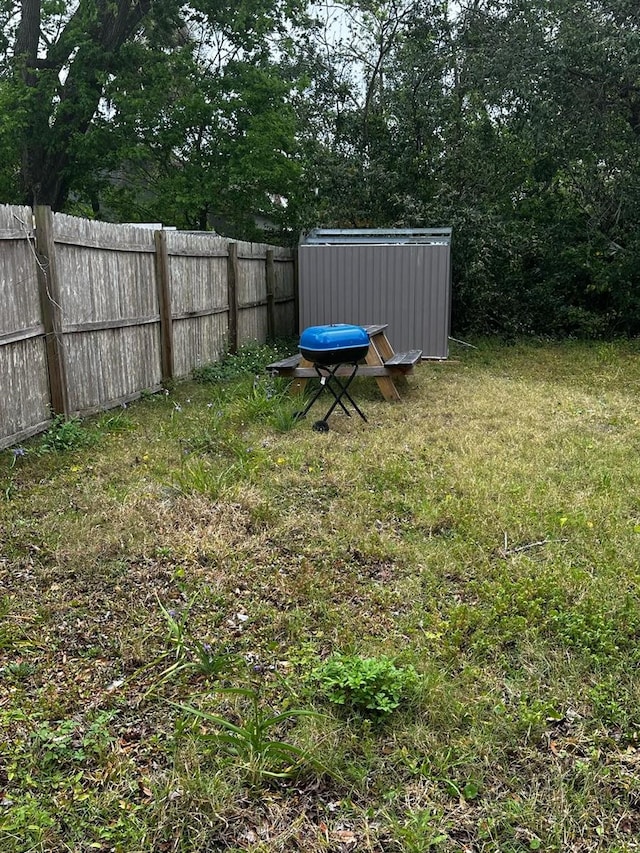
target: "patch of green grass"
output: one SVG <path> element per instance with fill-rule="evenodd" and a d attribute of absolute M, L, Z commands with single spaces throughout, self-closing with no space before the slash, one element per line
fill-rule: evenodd
<path fill-rule="evenodd" d="M 264 365 L 285 352 L 250 347 L 192 381 L 88 421 L 58 421 L 46 435 L 0 455 L 0 745 L 2 764 L 0 850 L 156 850 L 373 851 L 630 851 L 640 831 L 638 640 L 640 636 L 640 457 L 638 453 L 640 362 L 636 344 L 518 343 L 508 347 L 482 340 L 446 364 L 421 364 L 403 388 L 401 404 L 384 403 L 374 383 L 358 382 L 369 423 L 335 413 L 327 435 L 292 417 L 301 402 L 264 374 Z M 358 674 L 357 662 L 387 662 L 374 678 L 364 672 L 345 698 L 351 714 L 326 699 L 312 673 L 339 655 Z M 409 685 L 397 680 L 393 668 L 415 673 Z"/>

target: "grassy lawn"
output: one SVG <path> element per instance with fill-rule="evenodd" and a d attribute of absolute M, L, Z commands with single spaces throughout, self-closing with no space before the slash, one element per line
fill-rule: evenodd
<path fill-rule="evenodd" d="M 8 851 L 270 851 L 461 851 L 640 851 L 640 350 L 633 344 L 524 344 L 509 347 L 480 343 L 477 349 L 457 349 L 448 364 L 422 364 L 407 381 L 400 405 L 384 403 L 373 383 L 356 386 L 369 423 L 335 414 L 327 435 L 312 431 L 313 416 L 295 424 L 291 399 L 269 380 L 254 381 L 252 358 L 240 358 L 206 377 L 82 424 L 56 424 L 48 434 L 0 457 L 0 852 Z"/>

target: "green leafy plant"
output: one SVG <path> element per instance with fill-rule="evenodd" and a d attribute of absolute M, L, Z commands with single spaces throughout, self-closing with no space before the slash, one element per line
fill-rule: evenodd
<path fill-rule="evenodd" d="M 68 419 L 63 415 L 57 415 L 53 420 L 49 428 L 40 441 L 39 448 L 40 453 L 62 453 L 91 445 L 95 440 L 95 436 L 83 426 L 80 418 L 72 418 Z"/>
<path fill-rule="evenodd" d="M 442 831 L 442 817 L 438 812 L 427 809 L 419 809 L 406 812 L 401 816 L 393 817 L 391 821 L 394 836 L 399 842 L 404 853 L 418 853 L 439 847 L 441 843 L 447 841 L 447 833 Z"/>
<path fill-rule="evenodd" d="M 273 736 L 276 729 L 282 725 L 302 717 L 321 717 L 317 712 L 304 709 L 289 709 L 279 712 L 261 706 L 259 690 L 252 688 L 221 688 L 215 692 L 239 697 L 248 701 L 247 712 L 239 723 L 220 715 L 211 713 L 190 705 L 171 703 L 202 724 L 196 731 L 197 738 L 224 752 L 236 762 L 254 784 L 266 779 L 280 779 L 296 775 L 304 764 L 316 763 L 309 751 Z"/>
<path fill-rule="evenodd" d="M 52 769 L 64 765 L 81 763 L 88 759 L 99 759 L 107 753 L 112 740 L 108 726 L 115 715 L 115 711 L 101 711 L 85 726 L 80 725 L 76 719 L 66 719 L 54 724 L 44 720 L 33 733 L 33 746 L 36 751 L 40 768 Z"/>
<path fill-rule="evenodd" d="M 35 672 L 35 667 L 31 664 L 24 661 L 9 663 L 6 667 L 0 668 L 0 678 L 4 678 L 12 682 L 25 681 Z"/>
<path fill-rule="evenodd" d="M 187 448 L 195 452 L 205 453 L 218 458 L 226 464 L 230 464 L 236 468 L 239 474 L 243 473 L 250 474 L 257 468 L 264 463 L 265 455 L 261 449 L 250 446 L 242 436 L 230 430 L 219 429 L 215 428 L 195 436 L 187 444 Z M 189 460 L 191 465 L 194 460 Z"/>
<path fill-rule="evenodd" d="M 462 800 L 471 801 L 477 798 L 481 792 L 481 787 L 480 783 L 474 780 L 469 780 L 459 784 L 450 779 L 443 779 L 442 782 L 448 794 L 452 797 L 460 801 Z"/>
<path fill-rule="evenodd" d="M 132 431 L 134 428 L 134 423 L 127 413 L 122 409 L 112 412 L 106 413 L 98 419 L 95 424 L 96 430 L 100 433 L 120 433 Z"/>
<path fill-rule="evenodd" d="M 231 414 L 236 421 L 263 422 L 272 422 L 275 414 L 278 412 L 290 410 L 292 412 L 296 401 L 292 399 L 288 392 L 288 387 L 277 378 L 256 376 L 248 392 L 237 399 L 231 409 Z"/>
<path fill-rule="evenodd" d="M 159 679 L 146 694 L 148 695 L 180 673 L 189 672 L 197 676 L 215 677 L 232 669 L 235 663 L 235 656 L 225 652 L 217 652 L 210 643 L 191 638 L 188 629 L 188 621 L 189 613 L 195 599 L 192 599 L 185 608 L 179 611 L 173 608 L 167 609 L 159 602 L 160 609 L 167 623 L 167 641 L 170 648 L 162 654 L 155 664 L 174 658 L 163 670 Z"/>
<path fill-rule="evenodd" d="M 398 667 L 386 656 L 367 658 L 356 656 L 336 654 L 314 670 L 312 677 L 319 682 L 327 698 L 335 704 L 348 707 L 359 713 L 365 714 L 373 712 L 381 716 L 387 715 L 398 707 L 409 688 L 416 684 L 418 677 L 413 667 Z"/>

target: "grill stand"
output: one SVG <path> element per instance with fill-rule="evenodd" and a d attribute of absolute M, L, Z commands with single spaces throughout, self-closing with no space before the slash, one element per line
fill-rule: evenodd
<path fill-rule="evenodd" d="M 358 367 L 358 362 L 348 362 L 353 369 L 343 382 L 336 372 L 346 363 L 341 363 L 333 365 L 327 365 L 315 362 L 313 366 L 320 380 L 319 386 L 303 411 L 297 414 L 297 420 L 305 417 L 315 402 L 326 389 L 334 398 L 333 402 L 322 419 L 315 421 L 312 428 L 320 433 L 329 431 L 328 419 L 335 409 L 339 405 L 347 416 L 351 418 L 351 413 L 343 401 L 343 397 L 347 399 L 363 421 L 368 422 L 366 417 L 350 394 L 348 389 L 357 373 Z"/>

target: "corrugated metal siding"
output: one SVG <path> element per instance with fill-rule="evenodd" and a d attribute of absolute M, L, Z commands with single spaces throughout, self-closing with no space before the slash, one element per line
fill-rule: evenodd
<path fill-rule="evenodd" d="M 333 323 L 373 324 L 388 323 L 389 338 L 396 351 L 421 349 L 425 358 L 447 358 L 450 321 L 450 250 L 448 245 L 399 244 L 383 245 L 302 245 L 299 250 L 300 312 L 300 328 Z"/>

